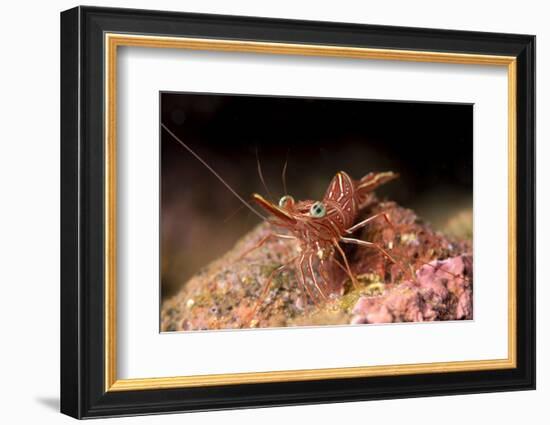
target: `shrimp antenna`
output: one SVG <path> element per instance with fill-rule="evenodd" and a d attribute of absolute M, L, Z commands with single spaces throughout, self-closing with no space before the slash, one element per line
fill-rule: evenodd
<path fill-rule="evenodd" d="M 286 173 L 288 162 L 288 157 L 289 151 L 287 150 L 285 161 L 282 171 L 282 179 L 284 194 L 287 195 L 288 195 L 287 187 L 286 182 Z"/>
<path fill-rule="evenodd" d="M 265 181 L 263 174 L 259 157 L 258 148 L 256 147 L 255 151 L 257 164 L 257 168 L 260 179 L 263 185 L 263 186 L 272 202 L 273 202 L 273 197 Z"/>
<path fill-rule="evenodd" d="M 236 192 L 217 172 L 196 153 L 186 144 L 180 139 L 165 125 L 161 122 L 161 127 L 168 132 L 168 134 L 204 165 L 223 185 L 235 196 L 248 208 L 255 214 L 263 220 L 267 220 L 264 216 L 257 211 Z"/>

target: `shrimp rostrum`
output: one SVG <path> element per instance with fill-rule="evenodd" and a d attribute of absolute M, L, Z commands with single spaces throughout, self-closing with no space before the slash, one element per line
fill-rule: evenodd
<path fill-rule="evenodd" d="M 393 226 L 385 212 L 373 215 L 361 221 L 357 222 L 360 211 L 372 200 L 374 190 L 381 185 L 398 177 L 397 173 L 389 172 L 370 173 L 359 180 L 354 180 L 345 172 L 341 171 L 334 176 L 322 200 L 312 200 L 296 201 L 289 195 L 282 196 L 277 206 L 258 194 L 253 194 L 252 199 L 264 210 L 270 214 L 269 222 L 280 232 L 273 231 L 261 239 L 251 248 L 246 251 L 243 256 L 260 247 L 272 238 L 294 239 L 296 243 L 296 254 L 289 261 L 272 271 L 264 284 L 251 316 L 254 316 L 263 303 L 272 281 L 277 274 L 290 267 L 294 267 L 299 287 L 314 303 L 327 301 L 330 296 L 331 280 L 336 267 L 344 271 L 357 289 L 358 284 L 341 244 L 353 244 L 374 249 L 378 251 L 393 263 L 397 263 L 393 256 L 383 247 L 377 244 L 352 237 L 355 232 L 374 220 L 385 220 L 389 226 Z"/>

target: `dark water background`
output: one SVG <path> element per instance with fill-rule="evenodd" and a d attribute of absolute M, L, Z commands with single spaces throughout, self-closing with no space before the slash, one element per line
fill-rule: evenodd
<path fill-rule="evenodd" d="M 473 181 L 473 105 L 353 100 L 172 93 L 161 93 L 161 121 L 204 159 L 238 192 L 247 200 L 253 192 L 267 195 L 258 175 L 256 155 L 257 150 L 268 187 L 276 200 L 284 194 L 281 175 L 284 163 L 287 158 L 287 191 L 297 199 L 321 199 L 330 180 L 341 169 L 357 179 L 371 171 L 391 170 L 399 173 L 401 177 L 378 190 L 379 197 L 391 199 L 413 209 L 437 228 L 458 212 L 472 209 Z M 202 165 L 162 130 L 161 138 L 161 285 L 163 298 L 172 295 L 198 270 L 230 249 L 237 240 L 261 220 L 250 212 Z"/>

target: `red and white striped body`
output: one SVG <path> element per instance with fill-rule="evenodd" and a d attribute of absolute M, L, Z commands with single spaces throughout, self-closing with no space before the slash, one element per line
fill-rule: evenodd
<path fill-rule="evenodd" d="M 322 202 L 326 212 L 323 217 L 315 217 L 310 213 L 312 206 L 317 202 L 311 200 L 301 201 L 289 206 L 285 209 L 296 222 L 290 224 L 284 220 L 277 220 L 277 224 L 288 229 L 294 234 L 304 247 L 308 246 L 316 250 L 325 249 L 334 244 L 341 236 L 346 234 L 346 230 L 353 226 L 357 219 L 358 213 L 368 200 L 373 190 L 381 184 L 396 177 L 396 174 L 390 172 L 382 173 L 371 173 L 358 181 L 354 180 L 345 172 L 341 171 L 336 174 L 329 185 Z"/>
<path fill-rule="evenodd" d="M 371 173 L 356 182 L 346 173 L 341 171 L 335 175 L 321 201 L 308 200 L 295 202 L 292 197 L 285 195 L 279 202 L 278 207 L 257 194 L 253 194 L 254 201 L 271 214 L 271 223 L 277 227 L 288 229 L 291 235 L 273 233 L 260 241 L 253 249 L 259 247 L 271 236 L 279 238 L 291 238 L 296 240 L 297 253 L 291 260 L 274 271 L 264 287 L 268 288 L 274 273 L 279 272 L 293 263 L 298 274 L 298 285 L 314 300 L 318 297 L 324 298 L 342 289 L 341 282 L 336 282 L 332 277 L 335 266 L 344 269 L 355 285 L 356 282 L 344 253 L 339 245 L 340 241 L 353 241 L 346 238 L 356 225 L 356 221 L 360 210 L 371 200 L 373 190 L 382 184 L 397 177 L 394 172 Z M 342 265 L 336 258 L 337 251 L 346 265 Z M 261 300 L 265 295 L 265 288 Z"/>

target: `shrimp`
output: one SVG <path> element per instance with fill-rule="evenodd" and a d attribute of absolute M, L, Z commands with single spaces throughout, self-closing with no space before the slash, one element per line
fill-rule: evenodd
<path fill-rule="evenodd" d="M 352 272 L 348 259 L 340 244 L 353 244 L 375 249 L 392 262 L 398 264 L 397 260 L 384 248 L 377 244 L 351 237 L 354 232 L 377 219 L 384 219 L 389 226 L 393 226 L 387 214 L 383 212 L 371 216 L 357 223 L 357 218 L 362 208 L 371 201 L 375 189 L 381 185 L 397 178 L 398 174 L 390 171 L 369 173 L 359 180 L 353 180 L 345 171 L 339 171 L 330 183 L 322 200 L 318 201 L 311 200 L 295 201 L 293 197 L 288 195 L 283 196 L 276 205 L 257 193 L 252 194 L 253 201 L 271 216 L 268 221 L 276 228 L 285 229 L 286 233 L 271 232 L 242 254 L 241 258 L 256 250 L 273 238 L 296 240 L 298 254 L 285 264 L 272 271 L 264 285 L 251 315 L 253 318 L 263 303 L 271 282 L 277 274 L 293 265 L 297 273 L 297 279 L 303 293 L 307 293 L 313 302 L 325 301 L 329 300 L 330 276 L 332 267 L 339 267 L 346 273 L 355 287 L 360 287 L 356 277 Z M 338 259 L 337 255 L 344 261 L 342 265 Z"/>

